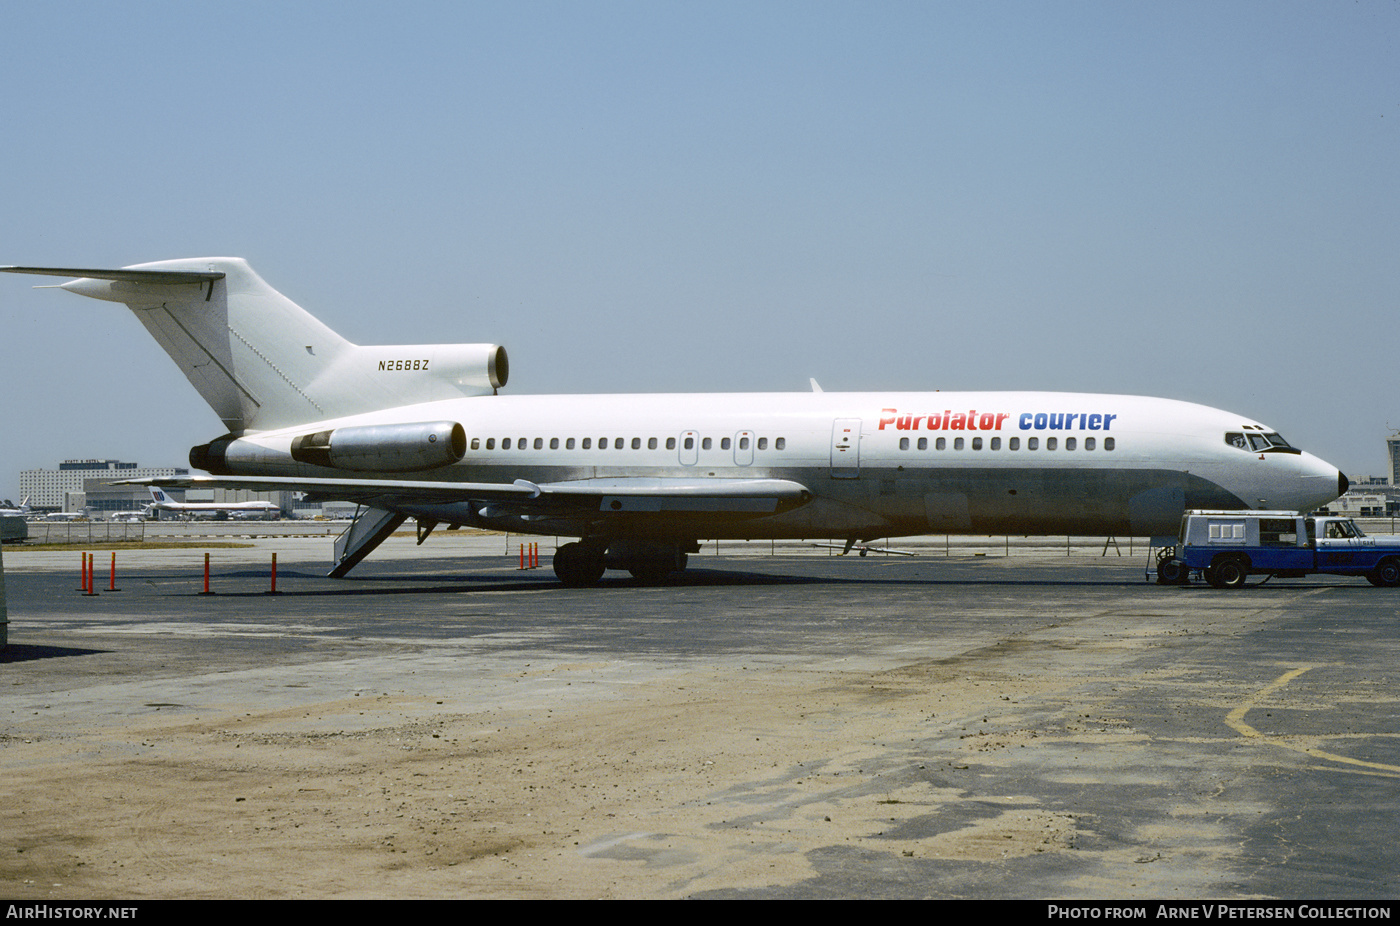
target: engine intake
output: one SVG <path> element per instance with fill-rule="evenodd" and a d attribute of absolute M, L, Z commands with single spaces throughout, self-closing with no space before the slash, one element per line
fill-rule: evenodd
<path fill-rule="evenodd" d="M 383 425 L 351 426 L 310 433 L 294 438 L 291 443 L 291 457 L 298 462 L 318 466 L 362 471 L 402 473 L 429 470 L 453 464 L 461 460 L 466 452 L 465 430 L 459 422 L 440 421 L 435 422 Z"/>

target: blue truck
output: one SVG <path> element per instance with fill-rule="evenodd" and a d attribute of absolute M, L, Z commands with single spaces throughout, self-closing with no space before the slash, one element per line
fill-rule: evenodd
<path fill-rule="evenodd" d="M 1199 570 L 1206 581 L 1215 588 L 1243 588 L 1250 575 L 1299 577 L 1316 573 L 1364 577 L 1377 587 L 1400 587 L 1400 536 L 1367 537 L 1348 517 L 1307 515 L 1285 511 L 1221 511 L 1193 510 L 1184 513 L 1176 546 L 1158 552 L 1157 580 L 1164 584 L 1189 584 L 1192 572 Z"/>

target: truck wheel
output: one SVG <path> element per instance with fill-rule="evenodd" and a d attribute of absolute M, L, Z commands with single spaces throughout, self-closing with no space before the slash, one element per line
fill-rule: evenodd
<path fill-rule="evenodd" d="M 1207 573 L 1210 584 L 1214 587 L 1222 589 L 1237 589 L 1245 586 L 1248 574 L 1248 569 L 1246 563 L 1234 557 L 1217 561 Z"/>
<path fill-rule="evenodd" d="M 1157 575 L 1159 584 L 1185 584 L 1189 579 L 1189 568 L 1179 560 L 1173 558 L 1160 560 L 1157 567 Z"/>
<path fill-rule="evenodd" d="M 1400 560 L 1392 559 L 1387 559 L 1380 562 L 1377 566 L 1367 577 L 1373 585 L 1380 587 L 1394 587 L 1400 585 Z"/>

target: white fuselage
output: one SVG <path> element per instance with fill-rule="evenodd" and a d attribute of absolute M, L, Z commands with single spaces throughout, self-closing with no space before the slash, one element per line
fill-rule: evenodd
<path fill-rule="evenodd" d="M 764 518 L 644 528 L 648 536 L 735 537 L 876 537 L 925 533 L 1174 534 L 1184 508 L 1286 508 L 1306 511 L 1337 497 L 1343 480 L 1336 467 L 1298 450 L 1256 452 L 1227 442 L 1227 434 L 1273 430 L 1233 413 L 1181 401 L 1135 396 L 1037 392 L 811 393 L 494 396 L 428 402 L 244 436 L 239 445 L 255 451 L 230 462 L 230 472 L 269 476 L 374 478 L 380 474 L 309 465 L 292 460 L 290 442 L 299 435 L 336 428 L 446 420 L 460 422 L 468 436 L 465 456 L 456 464 L 414 474 L 415 478 L 444 482 L 507 483 L 521 479 L 541 484 L 642 477 L 767 478 L 799 482 L 815 496 L 810 504 Z M 413 516 L 527 532 L 580 534 L 556 519 L 533 520 L 464 504 L 411 504 L 399 508 Z"/>

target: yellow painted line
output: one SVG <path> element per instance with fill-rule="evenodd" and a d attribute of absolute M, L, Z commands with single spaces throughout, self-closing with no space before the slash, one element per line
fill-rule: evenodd
<path fill-rule="evenodd" d="M 1245 715 L 1256 706 L 1257 702 L 1283 687 L 1301 675 L 1318 666 L 1304 666 L 1285 673 L 1229 713 L 1225 720 L 1226 724 L 1244 737 L 1258 739 L 1270 745 L 1303 753 L 1318 759 L 1371 769 L 1390 775 L 1400 776 L 1400 766 L 1364 761 L 1292 743 L 1282 738 L 1264 734 L 1244 722 Z"/>

